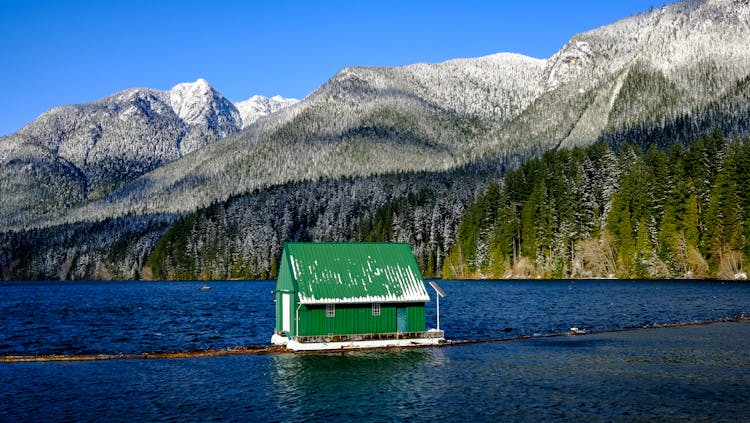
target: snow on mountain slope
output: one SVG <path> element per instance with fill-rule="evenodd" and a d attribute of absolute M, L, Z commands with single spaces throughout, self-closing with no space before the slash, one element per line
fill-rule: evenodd
<path fill-rule="evenodd" d="M 546 62 L 514 54 L 497 54 L 491 56 L 469 59 L 458 59 L 436 64 L 418 64 L 401 67 L 349 67 L 342 70 L 298 105 L 279 112 L 260 126 L 253 136 L 258 139 L 284 140 L 295 139 L 299 142 L 313 143 L 326 142 L 352 142 L 367 149 L 373 140 L 427 148 L 442 157 L 436 161 L 418 160 L 422 165 L 439 167 L 452 166 L 463 159 L 456 159 L 485 142 L 486 129 L 504 124 L 522 112 L 541 92 L 539 81 Z M 409 163 L 398 163 L 398 166 L 414 166 Z"/>
<path fill-rule="evenodd" d="M 204 80 L 199 78 L 196 82 L 179 84 L 169 91 L 140 88 L 129 89 L 90 103 L 53 108 L 15 133 L 0 139 L 0 171 L 5 177 L 0 180 L 0 197 L 6 200 L 0 209 L 0 222 L 18 221 L 31 219 L 38 213 L 46 214 L 58 208 L 67 208 L 79 202 L 99 198 L 143 174 L 167 163 L 171 162 L 242 129 L 242 118 L 237 108 Z"/>
<path fill-rule="evenodd" d="M 449 108 L 454 112 L 462 116 L 486 119 L 498 122 L 508 121 L 525 109 L 543 91 L 539 79 L 548 61 L 512 53 L 499 53 L 493 55 L 470 59 L 456 59 L 437 64 L 418 64 L 401 68 L 401 76 L 412 79 L 417 92 L 426 99 Z"/>
<path fill-rule="evenodd" d="M 703 82 L 703 78 L 694 78 L 689 71 L 708 62 L 720 62 L 720 71 L 713 76 L 733 81 L 747 74 L 747 61 L 750 56 L 750 44 L 748 40 L 750 8 L 746 0 L 707 0 L 679 2 L 626 18 L 609 25 L 576 35 L 558 52 L 550 58 L 550 65 L 545 72 L 545 81 L 548 87 L 553 89 L 562 84 L 575 81 L 579 84 L 597 85 L 611 80 L 612 75 L 636 63 L 662 72 L 666 77 L 679 81 L 681 85 L 692 90 L 696 88 L 694 84 Z M 705 74 L 713 69 L 704 69 Z"/>
<path fill-rule="evenodd" d="M 746 0 L 708 0 L 679 2 L 626 18 L 609 25 L 576 35 L 559 51 L 550 58 L 544 73 L 545 93 L 538 102 L 552 112 L 559 123 L 556 127 L 539 128 L 532 118 L 520 117 L 529 121 L 517 129 L 517 133 L 538 134 L 537 142 L 562 146 L 583 145 L 593 142 L 603 135 L 636 125 L 658 125 L 682 115 L 690 114 L 719 98 L 750 73 L 750 7 Z M 535 116 L 541 111 L 530 109 L 525 113 Z M 563 117 L 561 110 L 573 111 Z"/>
<path fill-rule="evenodd" d="M 147 89 L 129 89 L 92 103 L 59 107 L 44 113 L 40 117 L 9 137 L 19 143 L 31 143 L 43 147 L 57 160 L 71 164 L 79 171 L 81 187 L 88 197 L 96 197 L 105 194 L 121 183 L 126 182 L 162 164 L 180 158 L 180 143 L 189 130 L 172 109 L 164 92 Z M 13 157 L 12 149 L 7 153 Z M 37 172 L 45 172 L 41 167 Z"/>
<path fill-rule="evenodd" d="M 296 104 L 299 100 L 292 98 L 285 98 L 277 95 L 270 98 L 259 95 L 255 95 L 246 100 L 234 103 L 234 105 L 240 113 L 243 129 L 249 126 L 262 117 L 267 116 L 283 108 Z"/>
<path fill-rule="evenodd" d="M 435 64 L 417 64 L 401 67 L 350 67 L 341 71 L 314 94 L 330 97 L 345 96 L 351 97 L 356 101 L 381 97 L 417 99 L 463 118 L 480 118 L 495 121 L 505 121 L 518 114 L 541 92 L 539 80 L 547 61 L 509 53 L 501 53 L 478 58 L 457 59 Z"/>

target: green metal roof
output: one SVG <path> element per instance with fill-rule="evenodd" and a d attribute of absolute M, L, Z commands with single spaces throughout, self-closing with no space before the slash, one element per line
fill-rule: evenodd
<path fill-rule="evenodd" d="M 408 244 L 390 243 L 285 243 L 283 260 L 288 260 L 301 304 L 355 303 L 388 302 L 427 302 L 429 298 L 415 259 Z"/>

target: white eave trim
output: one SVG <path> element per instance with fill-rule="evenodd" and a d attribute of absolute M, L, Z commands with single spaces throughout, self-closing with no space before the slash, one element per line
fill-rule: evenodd
<path fill-rule="evenodd" d="M 407 297 L 397 298 L 375 297 L 351 298 L 327 298 L 317 299 L 300 298 L 299 304 L 315 305 L 330 304 L 356 304 L 379 303 L 401 303 L 424 302 L 429 302 L 430 300 L 429 296 L 420 296 L 416 297 Z"/>

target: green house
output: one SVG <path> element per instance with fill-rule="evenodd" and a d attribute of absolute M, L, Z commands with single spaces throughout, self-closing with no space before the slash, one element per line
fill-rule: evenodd
<path fill-rule="evenodd" d="M 286 345 L 288 340 L 305 343 L 366 341 L 371 340 L 420 338 L 429 337 L 425 331 L 425 304 L 429 299 L 422 277 L 409 245 L 400 243 L 285 243 L 275 292 L 276 314 L 274 343 Z"/>

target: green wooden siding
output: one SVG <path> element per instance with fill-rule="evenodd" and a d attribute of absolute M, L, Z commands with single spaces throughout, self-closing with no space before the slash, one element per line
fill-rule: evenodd
<path fill-rule="evenodd" d="M 421 304 L 407 307 L 408 311 L 409 319 L 409 332 L 426 331 L 425 312 L 425 307 L 423 303 Z"/>
<path fill-rule="evenodd" d="M 282 258 L 280 266 L 279 271 L 276 288 L 277 291 L 295 291 L 295 283 L 293 279 L 293 275 L 291 271 L 289 261 Z"/>
<path fill-rule="evenodd" d="M 284 292 L 278 290 L 275 294 L 276 322 L 276 326 L 275 328 L 277 333 L 282 332 L 283 326 L 283 310 L 282 295 Z M 293 335 L 295 330 L 294 323 L 295 316 L 294 315 L 294 311 L 296 307 L 294 293 L 290 293 L 291 296 L 290 301 L 290 314 L 289 318 L 290 326 L 290 334 Z"/>
<path fill-rule="evenodd" d="M 299 327 L 300 335 L 305 336 L 346 335 L 352 334 L 389 333 L 397 332 L 397 308 L 406 307 L 408 315 L 408 332 L 417 332 L 425 330 L 425 320 L 424 305 L 419 303 L 411 303 L 407 304 L 381 304 L 381 316 L 372 316 L 372 304 L 336 304 L 335 317 L 326 317 L 326 306 L 308 305 L 302 307 L 299 312 Z"/>
<path fill-rule="evenodd" d="M 275 333 L 281 332 L 282 326 L 282 314 L 281 293 L 277 290 L 274 295 L 275 303 L 275 314 L 276 318 L 275 325 Z"/>
<path fill-rule="evenodd" d="M 290 334 L 295 335 L 295 310 L 297 305 L 298 299 L 296 294 L 295 285 L 290 268 L 289 264 L 287 260 L 282 260 L 280 267 L 275 291 L 276 319 L 275 331 L 278 333 L 282 332 L 283 324 L 282 293 L 287 292 L 291 294 L 290 313 L 289 319 L 290 323 Z"/>

